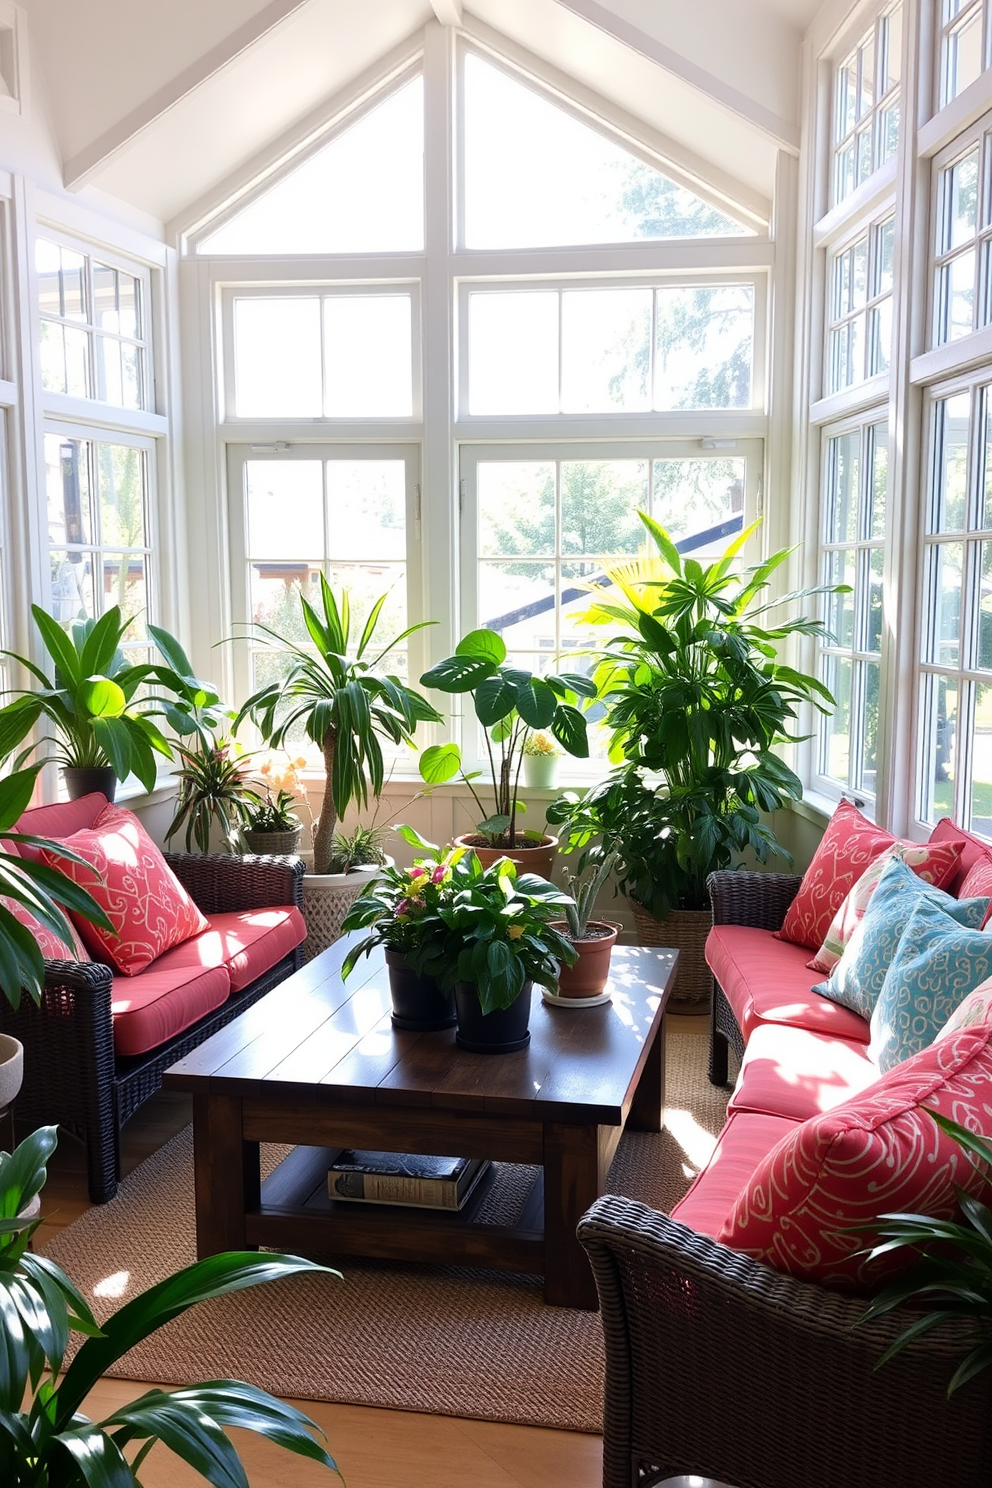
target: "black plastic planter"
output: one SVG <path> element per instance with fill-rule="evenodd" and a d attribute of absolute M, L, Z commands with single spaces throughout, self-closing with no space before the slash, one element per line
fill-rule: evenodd
<path fill-rule="evenodd" d="M 487 1015 L 482 1012 L 475 983 L 458 982 L 453 989 L 458 1022 L 456 1041 L 464 1049 L 485 1054 L 499 1054 L 513 1052 L 525 1048 L 531 1039 L 528 1027 L 530 1018 L 532 983 L 527 982 L 519 996 L 509 1008 L 495 1010 Z"/>
<path fill-rule="evenodd" d="M 429 1031 L 454 1027 L 456 1020 L 453 994 L 444 994 L 435 978 L 420 975 L 411 969 L 401 953 L 386 949 L 385 954 L 393 1006 L 392 1021 L 397 1028 L 412 1031 Z"/>

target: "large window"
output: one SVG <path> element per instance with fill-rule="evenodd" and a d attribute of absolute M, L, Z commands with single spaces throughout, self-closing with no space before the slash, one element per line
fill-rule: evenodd
<path fill-rule="evenodd" d="M 857 239 L 832 255 L 829 262 L 829 293 L 826 392 L 834 393 L 888 370 L 891 355 L 894 221 L 891 215 L 858 235 Z"/>
<path fill-rule="evenodd" d="M 887 160 L 895 154 L 899 133 L 902 36 L 902 6 L 896 5 L 880 15 L 853 50 L 836 68 L 833 120 L 833 169 L 832 198 L 835 203 L 841 202 L 860 186 Z"/>
<path fill-rule="evenodd" d="M 987 0 L 938 0 L 940 12 L 940 70 L 938 95 L 940 108 L 949 103 L 980 76 L 987 66 L 989 53 Z"/>
<path fill-rule="evenodd" d="M 43 390 L 75 398 L 99 401 L 130 410 L 153 408 L 147 325 L 148 276 L 63 244 L 40 238 L 36 245 L 37 298 L 41 338 L 41 370 Z"/>

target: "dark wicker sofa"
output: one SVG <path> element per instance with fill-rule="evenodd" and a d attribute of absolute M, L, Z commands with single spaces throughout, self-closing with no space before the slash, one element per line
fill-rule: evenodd
<path fill-rule="evenodd" d="M 969 1326 L 943 1328 L 877 1369 L 879 1358 L 910 1319 L 906 1315 L 860 1326 L 865 1300 L 784 1274 L 718 1243 L 684 1223 L 632 1201 L 610 1196 L 597 1200 L 578 1227 L 599 1289 L 606 1350 L 603 1488 L 647 1487 L 673 1476 L 696 1474 L 741 1488 L 924 1488 L 946 1483 L 959 1488 L 985 1488 L 992 1471 L 992 1371 L 978 1376 L 947 1401 L 946 1388 Z M 715 922 L 773 930 L 779 927 L 801 881 L 796 876 L 721 872 L 709 880 Z M 745 1043 L 729 1001 L 718 985 L 714 987 L 710 1076 L 719 1084 L 727 1079 L 729 1049 L 740 1055 Z"/>
<path fill-rule="evenodd" d="M 24 1082 L 15 1108 L 18 1137 L 41 1125 L 56 1123 L 86 1143 L 89 1196 L 94 1203 L 106 1202 L 116 1194 L 120 1168 L 120 1127 L 160 1087 L 164 1071 L 290 975 L 302 963 L 299 946 L 254 981 L 178 1035 L 144 1054 L 128 1057 L 115 1056 L 111 1004 L 112 971 L 98 962 L 47 961 L 45 987 L 39 1008 L 25 995 L 17 1012 L 0 998 L 0 1029 L 17 1037 L 24 1045 Z M 167 862 L 205 915 L 282 905 L 301 906 L 302 859 L 166 854 Z"/>

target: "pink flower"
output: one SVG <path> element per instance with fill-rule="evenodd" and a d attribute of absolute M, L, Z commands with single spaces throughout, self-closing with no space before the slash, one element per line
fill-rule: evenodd
<path fill-rule="evenodd" d="M 447 877 L 448 869 L 442 864 L 435 869 L 431 876 L 431 882 L 436 885 L 443 883 Z"/>

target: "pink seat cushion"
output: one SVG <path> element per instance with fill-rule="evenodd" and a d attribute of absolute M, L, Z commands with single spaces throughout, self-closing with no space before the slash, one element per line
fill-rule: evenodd
<path fill-rule="evenodd" d="M 869 1024 L 850 1009 L 833 1002 L 812 990 L 813 975 L 807 967 L 808 950 L 804 947 L 775 939 L 770 931 L 747 926 L 717 925 L 710 931 L 706 944 L 706 959 L 732 1009 L 746 1043 L 760 1023 L 786 1024 L 868 1044 Z"/>
<path fill-rule="evenodd" d="M 769 1023 L 756 1027 L 746 1047 L 737 1083 L 728 1110 L 747 1110 L 783 1116 L 798 1121 L 831 1110 L 879 1079 L 878 1068 L 867 1057 L 867 1044 L 781 1024 Z"/>
<path fill-rule="evenodd" d="M 29 809 L 20 818 L 14 830 L 21 833 L 61 840 L 79 831 L 92 827 L 100 814 L 110 804 L 102 793 L 94 792 L 72 801 L 61 802 Z M 37 860 L 40 856 L 39 850 L 28 847 L 21 847 L 21 855 Z"/>
<path fill-rule="evenodd" d="M 992 1112 L 992 1025 L 968 1028 L 913 1055 L 852 1099 L 795 1127 L 754 1169 L 717 1239 L 724 1243 L 782 1271 L 849 1290 L 866 1290 L 915 1261 L 912 1253 L 897 1252 L 879 1262 L 869 1262 L 863 1252 L 872 1242 L 872 1232 L 859 1230 L 883 1214 L 913 1212 L 948 1219 L 957 1213 L 956 1185 L 975 1195 L 983 1193 L 986 1181 L 955 1141 L 940 1130 L 927 1112 L 931 1109 L 977 1132 L 989 1132 Z"/>
<path fill-rule="evenodd" d="M 293 951 L 306 938 L 306 924 L 299 910 L 291 906 L 227 912 L 208 917 L 207 928 L 181 948 L 205 966 L 225 966 L 229 974 L 232 993 L 240 991 Z"/>
<path fill-rule="evenodd" d="M 79 865 L 43 851 L 43 859 L 89 891 L 106 913 L 115 931 L 110 933 L 77 916 L 77 928 L 91 952 L 127 975 L 136 975 L 167 950 L 205 929 L 207 922 L 133 812 L 107 804 L 90 827 L 61 840 L 85 861 Z"/>
<path fill-rule="evenodd" d="M 230 977 L 226 967 L 204 965 L 193 939 L 167 951 L 137 977 L 114 976 L 112 998 L 114 1045 L 118 1056 L 131 1056 L 145 1053 L 179 1034 L 225 1002 L 231 991 Z"/>
<path fill-rule="evenodd" d="M 722 1131 L 712 1157 L 696 1178 L 686 1194 L 672 1211 L 672 1217 L 700 1233 L 717 1238 L 738 1196 L 757 1166 L 777 1144 L 795 1130 L 795 1123 L 783 1117 L 748 1112 L 732 1113 Z"/>

